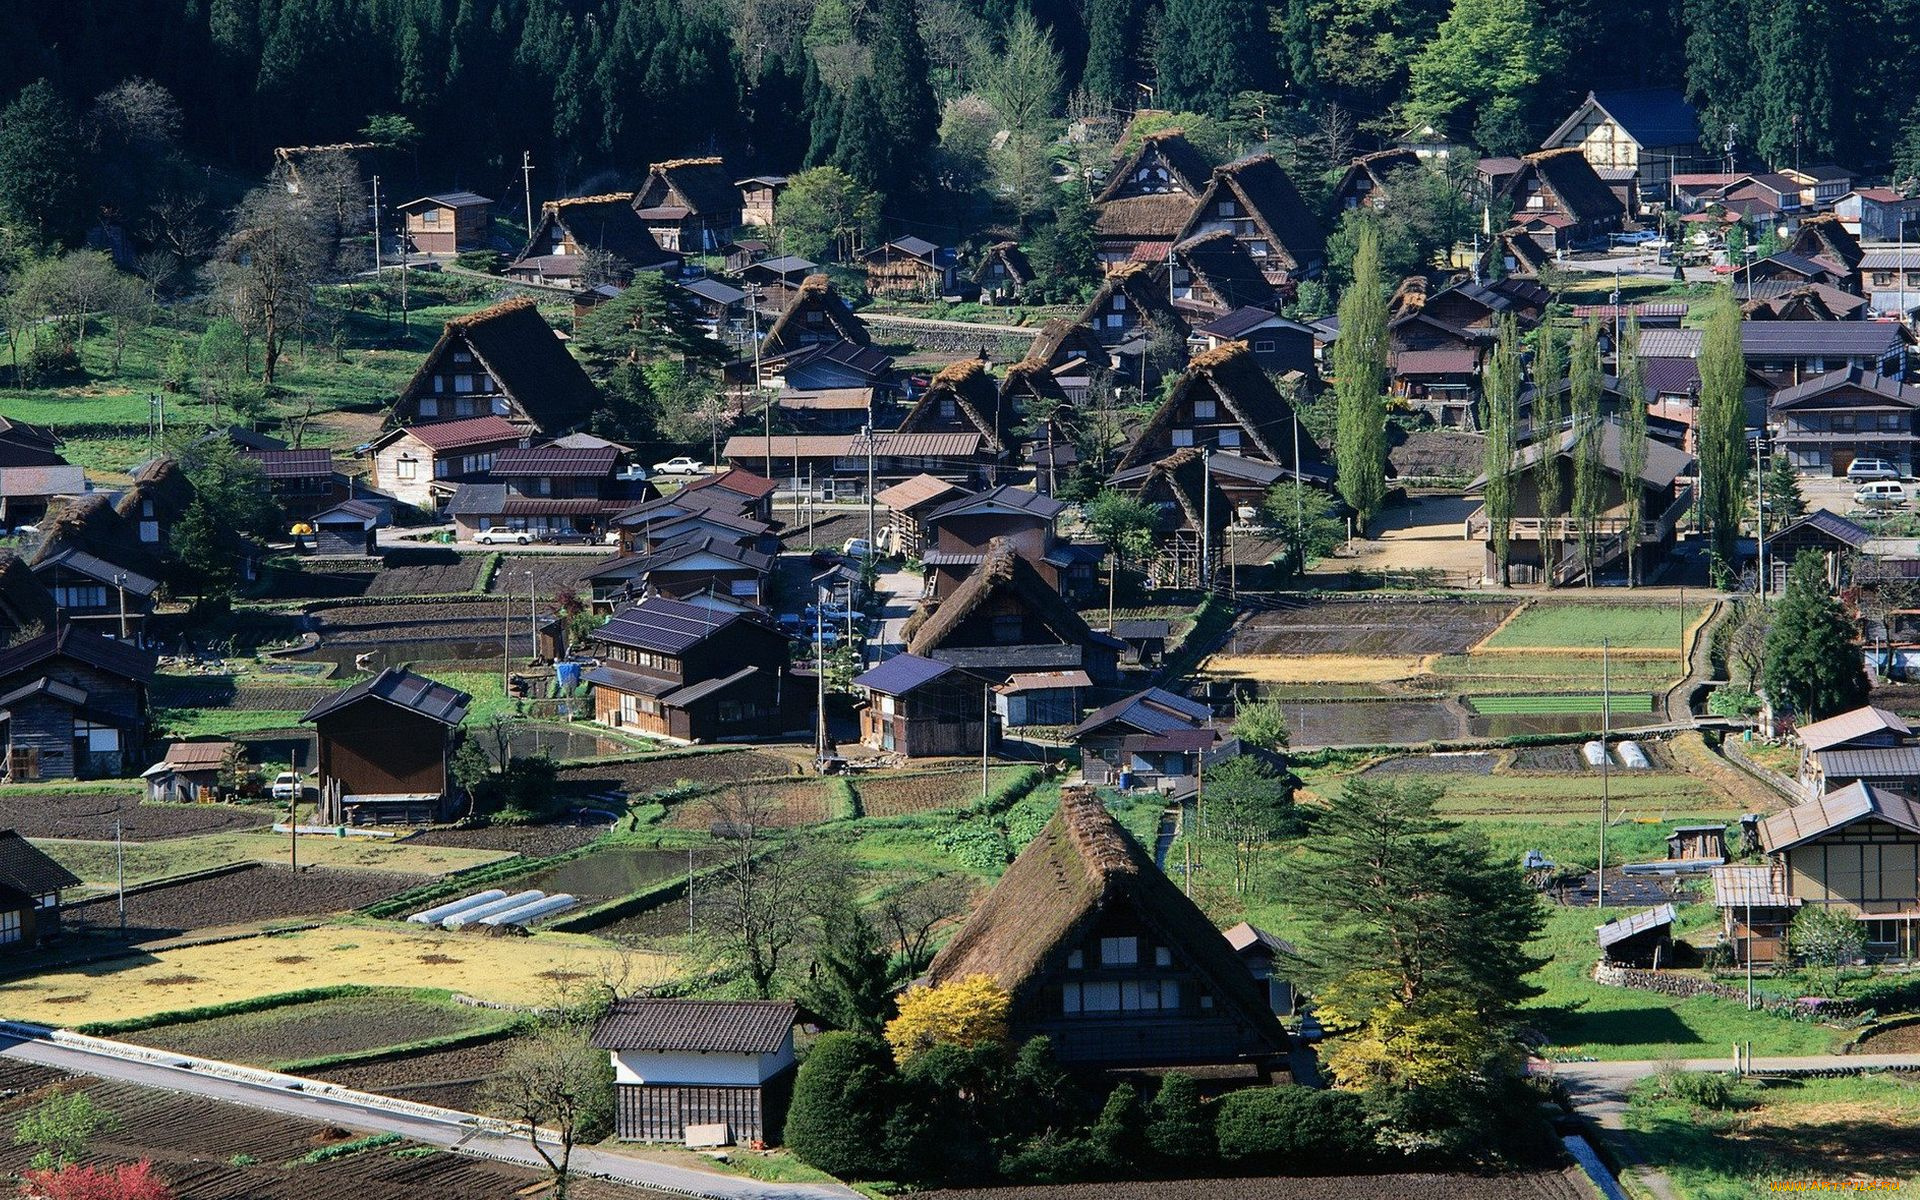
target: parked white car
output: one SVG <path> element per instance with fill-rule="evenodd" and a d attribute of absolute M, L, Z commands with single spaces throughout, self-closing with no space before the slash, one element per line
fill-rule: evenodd
<path fill-rule="evenodd" d="M 276 800 L 294 800 L 300 798 L 304 789 L 304 779 L 300 773 L 290 771 L 278 773 L 271 786 L 271 797 Z"/>
<path fill-rule="evenodd" d="M 1866 457 L 1854 459 L 1847 470 L 1847 478 L 1854 482 L 1881 481 L 1897 481 L 1902 478 L 1902 474 L 1896 465 L 1886 459 Z"/>
<path fill-rule="evenodd" d="M 843 544 L 842 553 L 851 558 L 864 559 L 871 557 L 873 549 L 865 538 L 850 538 Z"/>
<path fill-rule="evenodd" d="M 533 539 L 533 535 L 525 531 L 515 531 L 508 529 L 487 529 L 476 533 L 475 540 L 478 544 L 485 545 L 505 544 L 529 545 Z"/>
<path fill-rule="evenodd" d="M 1898 507 L 1905 504 L 1908 498 L 1903 485 L 1897 482 L 1887 481 L 1880 481 L 1865 484 L 1855 491 L 1854 498 L 1856 504 L 1866 507 L 1889 508 Z"/>
<path fill-rule="evenodd" d="M 679 456 L 654 465 L 652 469 L 656 475 L 698 475 L 704 473 L 704 464 L 687 456 Z"/>

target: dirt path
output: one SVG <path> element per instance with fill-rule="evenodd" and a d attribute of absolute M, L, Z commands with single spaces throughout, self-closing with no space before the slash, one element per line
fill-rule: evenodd
<path fill-rule="evenodd" d="M 1692 695 L 1698 686 L 1715 678 L 1711 658 L 1712 633 L 1731 611 L 1731 607 L 1725 600 L 1715 600 L 1707 618 L 1695 628 L 1688 658 L 1689 671 L 1686 677 L 1667 690 L 1664 701 L 1664 710 L 1669 724 L 1692 724 L 1694 717 L 1690 703 Z"/>

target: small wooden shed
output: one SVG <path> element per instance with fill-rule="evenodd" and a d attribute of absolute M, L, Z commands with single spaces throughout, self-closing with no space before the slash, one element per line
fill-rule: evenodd
<path fill-rule="evenodd" d="M 1672 930 L 1677 918 L 1676 908 L 1669 903 L 1597 926 L 1598 945 L 1608 964 L 1657 969 L 1672 962 Z"/>
<path fill-rule="evenodd" d="M 1717 864 L 1726 861 L 1725 826 L 1716 824 L 1678 826 L 1667 836 L 1667 856 L 1670 861 L 1700 861 Z"/>
<path fill-rule="evenodd" d="M 373 557 L 377 555 L 377 530 L 386 515 L 380 505 L 371 501 L 354 499 L 346 501 L 311 518 L 314 552 L 317 556 L 340 556 Z"/>
<path fill-rule="evenodd" d="M 235 751 L 236 743 L 229 741 L 207 741 L 203 742 L 176 742 L 169 745 L 162 760 L 143 772 L 148 801 L 186 803 L 209 802 L 217 799 L 220 772 L 229 754 Z"/>

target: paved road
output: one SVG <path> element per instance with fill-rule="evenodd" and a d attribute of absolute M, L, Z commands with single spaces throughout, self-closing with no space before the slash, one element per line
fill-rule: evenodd
<path fill-rule="evenodd" d="M 49 1042 L 8 1039 L 0 1042 L 0 1055 L 76 1073 L 219 1100 L 286 1116 L 373 1132 L 391 1132 L 417 1142 L 541 1168 L 545 1165 L 523 1139 L 478 1132 L 463 1122 L 396 1113 L 329 1096 L 297 1093 L 278 1087 L 203 1074 L 152 1062 L 131 1060 Z M 572 1155 L 576 1171 L 637 1186 L 723 1200 L 856 1200 L 857 1193 L 839 1186 L 768 1183 L 590 1148 L 578 1148 Z"/>
<path fill-rule="evenodd" d="M 1614 1146 L 1625 1172 L 1645 1191 L 1659 1200 L 1675 1200 L 1676 1194 L 1665 1175 L 1645 1160 L 1636 1141 L 1624 1130 L 1629 1094 L 1634 1084 L 1670 1065 L 1693 1071 L 1728 1071 L 1732 1067 L 1731 1046 L 1727 1057 L 1683 1060 L 1674 1065 L 1656 1060 L 1549 1064 L 1550 1073 L 1563 1081 L 1577 1110 L 1595 1123 Z M 1815 1070 L 1839 1068 L 1899 1068 L 1920 1070 L 1920 1054 L 1867 1055 L 1754 1058 L 1751 1069 L 1758 1074 L 1787 1070 Z"/>

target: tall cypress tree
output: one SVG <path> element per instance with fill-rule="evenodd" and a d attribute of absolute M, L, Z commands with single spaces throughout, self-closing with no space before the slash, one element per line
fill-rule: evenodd
<path fill-rule="evenodd" d="M 1730 571 L 1735 557 L 1747 462 L 1743 392 L 1745 374 L 1740 311 L 1730 292 L 1722 289 L 1707 323 L 1698 360 L 1701 383 L 1695 433 L 1698 464 L 1697 505 L 1710 534 L 1715 575 L 1723 581 Z"/>
<path fill-rule="evenodd" d="M 1225 117 L 1231 98 L 1239 92 L 1265 89 L 1271 78 L 1273 59 L 1265 9 L 1257 0 L 1167 0 L 1161 15 L 1157 63 L 1161 105 L 1174 109 L 1187 109 Z"/>
<path fill-rule="evenodd" d="M 1511 316 L 1503 317 L 1496 330 L 1496 341 L 1486 367 L 1484 388 L 1487 437 L 1483 470 L 1486 480 L 1483 498 L 1498 581 L 1504 587 L 1510 582 L 1509 559 L 1517 477 L 1514 468 L 1517 439 L 1517 405 L 1521 379 L 1516 326 Z"/>
<path fill-rule="evenodd" d="M 1622 333 L 1620 346 L 1616 349 L 1616 381 L 1621 400 L 1620 450 L 1628 527 L 1626 546 L 1628 586 L 1638 585 L 1638 530 L 1644 518 L 1644 494 L 1637 482 L 1644 471 L 1648 452 L 1648 415 L 1643 371 L 1639 351 L 1639 328 L 1637 316 L 1629 316 Z"/>
<path fill-rule="evenodd" d="M 1698 107 L 1702 122 L 1702 144 L 1709 154 L 1717 153 L 1729 122 L 1738 124 L 1749 139 L 1753 133 L 1753 66 L 1749 49 L 1750 0 L 1683 0 L 1683 19 L 1686 26 L 1686 89 L 1689 100 Z"/>
<path fill-rule="evenodd" d="M 1854 623 L 1828 589 L 1824 556 L 1810 549 L 1796 556 L 1765 643 L 1765 688 L 1775 703 L 1789 705 L 1802 723 L 1825 718 L 1865 704 L 1870 690 Z"/>
<path fill-rule="evenodd" d="M 1594 587 L 1598 552 L 1598 519 L 1605 502 L 1606 485 L 1601 456 L 1601 404 L 1603 383 L 1597 323 L 1588 320 L 1577 333 L 1572 344 L 1569 389 L 1574 437 L 1574 491 L 1572 511 L 1576 524 L 1586 585 Z"/>
<path fill-rule="evenodd" d="M 1371 222 L 1362 224 L 1353 266 L 1353 278 L 1339 304 L 1340 336 L 1333 345 L 1336 401 L 1336 446 L 1337 481 L 1343 499 L 1352 507 L 1363 530 L 1384 497 L 1386 453 L 1385 420 L 1385 391 L 1387 379 L 1387 308 L 1378 234 Z"/>
<path fill-rule="evenodd" d="M 1752 52 L 1759 68 L 1757 149 L 1771 162 L 1781 167 L 1795 166 L 1796 151 L 1816 156 L 1831 156 L 1836 150 L 1835 96 L 1841 94 L 1841 80 L 1851 74 L 1853 50 L 1838 39 L 1852 37 L 1852 30 L 1834 28 L 1837 15 L 1827 0 L 1798 0 L 1766 6 L 1755 22 Z"/>
<path fill-rule="evenodd" d="M 1563 516 L 1564 484 L 1559 456 L 1565 418 L 1565 391 L 1559 386 L 1566 377 L 1565 349 L 1552 325 L 1540 325 L 1533 368 L 1532 440 L 1542 449 L 1534 467 L 1534 480 L 1542 531 L 1539 543 L 1544 578 L 1550 585 L 1560 563 L 1562 539 L 1557 527 L 1550 524 Z"/>
<path fill-rule="evenodd" d="M 1120 106 L 1129 99 L 1128 91 L 1133 78 L 1132 48 L 1134 44 L 1136 19 L 1133 0 L 1088 0 L 1086 21 L 1089 46 L 1086 66 L 1082 78 L 1082 85 L 1094 98 L 1110 105 Z"/>
<path fill-rule="evenodd" d="M 79 138 L 78 120 L 66 100 L 43 78 L 23 89 L 0 113 L 0 222 L 12 228 L 18 241 L 63 243 L 77 234 L 86 206 L 80 203 L 82 184 L 75 166 L 75 146 Z"/>
<path fill-rule="evenodd" d="M 867 182 L 877 190 L 892 194 L 914 189 L 925 176 L 926 151 L 935 138 L 938 117 L 925 48 L 917 29 L 915 0 L 882 0 L 872 51 L 871 92 L 884 134 L 880 157 L 885 178 Z"/>

